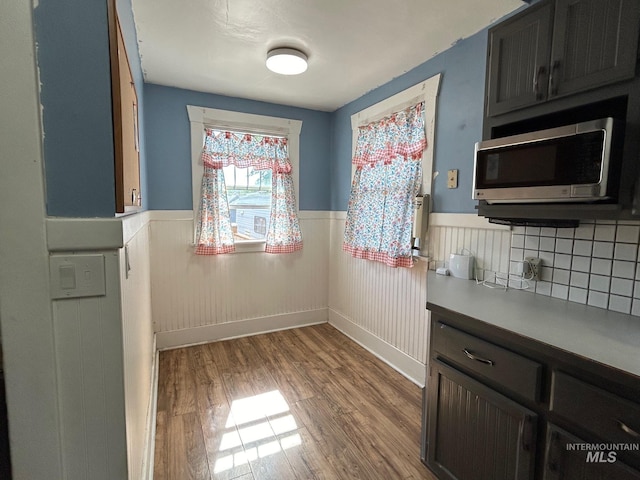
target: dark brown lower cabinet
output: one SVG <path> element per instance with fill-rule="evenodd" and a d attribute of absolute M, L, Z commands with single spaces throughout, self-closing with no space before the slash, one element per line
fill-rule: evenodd
<path fill-rule="evenodd" d="M 581 445 L 592 445 L 584 440 L 550 423 L 547 429 L 547 450 L 545 456 L 544 480 L 640 480 L 640 473 L 627 466 L 618 459 L 619 452 L 612 450 L 602 450 L 580 449 Z"/>
<path fill-rule="evenodd" d="M 535 433 L 537 429 L 537 414 L 458 371 L 443 364 L 436 360 L 432 370 L 430 389 L 427 400 L 430 409 L 428 427 L 429 444 L 433 446 L 428 452 L 427 462 L 440 478 L 463 480 L 525 480 L 533 478 L 535 453 Z"/>
<path fill-rule="evenodd" d="M 428 303 L 431 313 L 430 346 L 427 382 L 423 395 L 422 461 L 442 480 L 640 480 L 640 377 L 627 373 L 456 313 Z"/>

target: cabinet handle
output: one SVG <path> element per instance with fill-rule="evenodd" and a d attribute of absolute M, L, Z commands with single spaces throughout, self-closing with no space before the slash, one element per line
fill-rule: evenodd
<path fill-rule="evenodd" d="M 640 438 L 640 433 L 636 431 L 627 425 L 622 421 L 621 420 L 617 420 L 618 425 L 623 432 L 636 438 Z"/>
<path fill-rule="evenodd" d="M 552 63 L 549 80 L 551 91 L 551 95 L 555 96 L 558 92 L 558 90 L 555 79 L 556 75 L 557 72 L 560 66 L 560 60 L 556 60 Z"/>
<path fill-rule="evenodd" d="M 540 87 L 540 77 L 546 72 L 546 68 L 544 65 L 540 65 L 542 66 L 539 66 L 534 75 L 533 80 L 533 88 L 536 99 L 537 100 L 542 100 L 542 94 L 539 87 Z"/>
<path fill-rule="evenodd" d="M 531 421 L 531 417 L 528 415 L 526 415 L 523 420 L 523 423 L 521 429 L 521 437 L 522 451 L 529 452 L 531 448 L 531 438 L 532 434 Z"/>
<path fill-rule="evenodd" d="M 560 449 L 558 432 L 552 432 L 550 437 L 550 441 L 547 446 L 547 470 L 551 472 L 552 478 L 558 478 L 560 471 L 560 465 L 558 451 Z"/>
<path fill-rule="evenodd" d="M 491 360 L 476 356 L 470 351 L 466 348 L 462 350 L 468 358 L 479 362 L 482 363 L 493 366 L 494 362 Z"/>

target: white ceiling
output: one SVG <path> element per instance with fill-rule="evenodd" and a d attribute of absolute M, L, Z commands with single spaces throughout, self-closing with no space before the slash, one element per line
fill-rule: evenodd
<path fill-rule="evenodd" d="M 458 41 L 477 32 L 495 20 L 523 5 L 521 0 L 174 0 L 132 0 L 142 66 L 146 82 L 206 92 L 328 111 L 332 111 L 419 65 Z M 299 48 L 309 56 L 309 69 L 299 76 L 281 76 L 266 70 L 265 63 L 267 50 L 282 46 Z"/>

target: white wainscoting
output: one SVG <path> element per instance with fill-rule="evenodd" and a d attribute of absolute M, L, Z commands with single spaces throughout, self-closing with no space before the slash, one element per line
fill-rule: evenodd
<path fill-rule="evenodd" d="M 327 321 L 329 256 L 329 213 L 300 211 L 300 222 L 304 244 L 302 251 L 284 255 L 277 255 L 254 252 L 209 256 L 194 255 L 192 243 L 193 233 L 192 211 L 152 211 L 151 232 L 151 271 L 152 313 L 158 349 L 162 349 L 247 335 Z"/>
<path fill-rule="evenodd" d="M 73 219 L 47 218 L 48 246 L 51 253 L 73 256 L 78 253 L 96 253 L 104 255 L 106 296 L 52 300 L 61 431 L 64 478 L 112 479 L 117 478 L 150 478 L 146 474 L 152 470 L 155 418 L 154 383 L 155 350 L 151 316 L 149 237 L 149 211 L 114 219 Z M 130 267 L 127 275 L 127 260 Z"/>
<path fill-rule="evenodd" d="M 192 253 L 193 223 L 191 211 L 151 211 L 151 271 L 152 315 L 159 350 L 329 321 L 337 328 L 384 360 L 417 384 L 423 385 L 428 344 L 429 316 L 426 306 L 426 274 L 428 263 L 424 258 L 412 269 L 394 269 L 375 262 L 354 259 L 342 251 L 345 212 L 299 212 L 304 241 L 303 251 L 287 255 L 270 255 L 259 252 L 212 256 L 197 256 Z M 434 215 L 428 252 L 436 259 L 442 259 L 464 247 L 476 254 L 481 269 L 508 272 L 510 230 L 492 225 L 472 215 Z"/>
<path fill-rule="evenodd" d="M 436 264 L 448 261 L 449 255 L 464 248 L 476 255 L 477 267 L 482 270 L 507 273 L 509 266 L 509 249 L 511 233 L 508 227 L 491 224 L 475 215 L 459 214 L 432 214 L 430 222 L 428 246 L 430 261 L 421 258 L 412 269 L 394 269 L 376 262 L 355 259 L 342 251 L 344 224 L 346 212 L 333 212 L 331 227 L 331 262 L 329 295 L 330 323 L 384 360 L 418 385 L 424 385 L 429 337 L 429 313 L 426 309 L 427 291 L 426 272 L 428 263 L 433 269 Z"/>
<path fill-rule="evenodd" d="M 61 432 L 64 478 L 85 478 L 111 480 L 117 478 L 127 478 L 127 450 L 125 416 L 125 397 L 123 377 L 123 333 L 120 308 L 119 259 L 117 250 L 93 252 L 105 255 L 106 295 L 102 296 L 56 300 L 52 301 Z"/>
<path fill-rule="evenodd" d="M 153 472 L 153 457 L 155 434 L 155 407 L 154 370 L 157 366 L 155 362 L 156 357 L 153 328 L 151 321 L 150 257 L 149 253 L 150 227 L 148 222 L 149 215 L 146 213 L 124 218 L 125 247 L 119 250 L 123 337 L 126 430 L 127 436 L 129 479 L 149 478 L 149 471 Z"/>
<path fill-rule="evenodd" d="M 490 223 L 485 219 L 472 214 L 432 214 L 428 237 L 428 250 L 432 268 L 448 265 L 450 253 L 465 253 L 470 252 L 475 258 L 476 266 L 479 276 L 486 272 L 508 273 L 509 269 L 511 234 L 510 227 Z"/>
<path fill-rule="evenodd" d="M 334 212 L 331 227 L 331 260 L 329 296 L 330 323 L 384 360 L 417 384 L 424 385 L 426 356 L 428 341 L 428 313 L 426 309 L 426 260 L 421 260 L 412 268 L 391 268 L 381 263 L 354 258 L 342 251 L 345 212 Z"/>

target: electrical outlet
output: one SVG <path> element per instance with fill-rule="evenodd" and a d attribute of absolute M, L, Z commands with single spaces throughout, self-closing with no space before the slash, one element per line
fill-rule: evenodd
<path fill-rule="evenodd" d="M 524 276 L 531 280 L 536 281 L 540 281 L 540 272 L 542 265 L 540 258 L 532 257 L 526 257 L 525 260 L 529 270 L 527 275 Z"/>
<path fill-rule="evenodd" d="M 458 172 L 457 168 L 452 170 L 448 170 L 447 183 L 447 187 L 450 189 L 454 189 L 458 187 Z"/>

